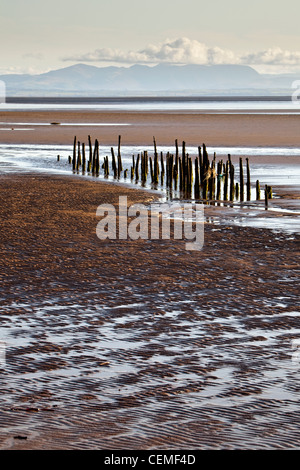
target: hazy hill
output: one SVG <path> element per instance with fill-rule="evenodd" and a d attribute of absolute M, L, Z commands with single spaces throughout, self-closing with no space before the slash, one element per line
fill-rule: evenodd
<path fill-rule="evenodd" d="M 7 96 L 22 96 L 83 95 L 103 95 L 121 93 L 125 94 L 134 93 L 140 94 L 147 93 L 157 94 L 166 93 L 235 93 L 245 94 L 262 93 L 277 93 L 290 91 L 292 81 L 298 78 L 291 75 L 261 75 L 251 67 L 239 65 L 216 65 L 212 66 L 192 65 L 179 66 L 162 64 L 152 67 L 144 65 L 134 65 L 130 67 L 99 67 L 82 64 L 79 64 L 37 75 L 23 75 L 13 74 L 0 76 L 5 83 Z"/>

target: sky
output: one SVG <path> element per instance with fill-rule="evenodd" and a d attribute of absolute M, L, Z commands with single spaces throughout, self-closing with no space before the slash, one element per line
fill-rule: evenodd
<path fill-rule="evenodd" d="M 197 63 L 206 65 L 228 63 L 248 65 L 263 73 L 295 72 L 300 74 L 300 37 L 299 19 L 300 7 L 299 0 L 273 1 L 275 0 L 204 0 L 50 0 L 0 0 L 0 33 L 1 55 L 0 74 L 13 73 L 41 73 L 79 63 L 84 63 L 97 66 L 129 66 L 137 63 L 152 65 L 160 63 L 186 64 Z"/>

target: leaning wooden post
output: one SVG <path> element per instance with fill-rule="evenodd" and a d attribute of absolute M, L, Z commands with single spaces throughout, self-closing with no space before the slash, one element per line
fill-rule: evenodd
<path fill-rule="evenodd" d="M 244 181 L 243 166 L 242 159 L 241 156 L 239 160 L 240 176 L 240 201 L 243 201 L 244 199 Z"/>
<path fill-rule="evenodd" d="M 249 160 L 250 159 L 246 158 L 247 166 L 247 200 L 250 201 L 251 197 L 251 190 L 250 175 L 250 171 Z"/>

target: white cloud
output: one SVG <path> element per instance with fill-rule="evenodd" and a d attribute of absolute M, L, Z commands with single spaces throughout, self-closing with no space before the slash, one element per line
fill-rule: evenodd
<path fill-rule="evenodd" d="M 294 52 L 283 50 L 277 47 L 253 53 L 248 52 L 243 54 L 238 54 L 231 50 L 219 47 L 210 47 L 205 44 L 198 41 L 184 37 L 173 40 L 169 40 L 157 45 L 150 44 L 145 48 L 138 51 L 123 51 L 119 49 L 101 48 L 89 53 L 64 57 L 63 61 L 98 62 L 113 62 L 127 64 L 132 64 L 136 63 L 149 64 L 167 63 L 176 64 L 200 64 L 205 65 L 228 64 L 261 65 L 281 65 L 300 66 L 300 52 Z"/>
<path fill-rule="evenodd" d="M 280 65 L 291 65 L 300 66 L 300 52 L 294 52 L 283 50 L 278 47 L 273 47 L 275 48 L 270 48 L 266 50 L 255 53 L 244 55 L 242 58 L 243 62 L 250 64 Z"/>

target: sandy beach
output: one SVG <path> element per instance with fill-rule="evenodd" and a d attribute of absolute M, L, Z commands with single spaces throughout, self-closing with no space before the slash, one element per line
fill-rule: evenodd
<path fill-rule="evenodd" d="M 300 115 L 225 114 L 211 113 L 207 112 L 175 111 L 156 112 L 112 111 L 76 112 L 72 111 L 1 111 L 0 140 L 3 143 L 71 144 L 75 134 L 80 141 L 85 141 L 88 133 L 95 138 L 97 137 L 102 144 L 112 145 L 118 134 L 122 134 L 122 144 L 127 145 L 140 145 L 151 144 L 154 135 L 159 145 L 173 145 L 176 138 L 180 142 L 184 140 L 187 145 L 200 145 L 204 142 L 208 146 L 214 145 L 221 146 L 284 146 L 288 147 L 299 146 L 299 131 Z M 101 128 L 101 123 L 106 125 Z"/>
<path fill-rule="evenodd" d="M 299 234 L 223 224 L 205 223 L 205 242 L 202 250 L 195 252 L 186 251 L 184 240 L 99 240 L 96 235 L 96 208 L 103 203 L 116 205 L 120 195 L 127 195 L 129 204 L 138 203 L 149 204 L 158 200 L 155 194 L 138 189 L 70 176 L 56 176 L 39 173 L 0 174 L 1 220 L 0 269 L 2 350 L 5 347 L 5 365 L 1 370 L 0 449 L 50 449 L 299 449 L 299 367 L 297 343 L 300 339 L 299 318 Z M 1 143 L 72 143 L 74 135 L 85 141 L 88 133 L 99 138 L 103 144 L 112 144 L 121 132 L 123 144 L 152 144 L 153 134 L 161 145 L 173 144 L 175 137 L 190 144 L 299 146 L 299 116 L 237 116 L 164 113 L 107 113 L 3 112 L 1 116 Z M 51 125 L 50 122 L 94 122 L 129 123 L 131 126 L 93 127 Z M 299 199 L 298 191 L 281 189 L 282 195 L 291 204 Z M 12 130 L 2 122 L 26 124 L 32 131 Z M 35 127 L 29 123 L 46 123 Z"/>

